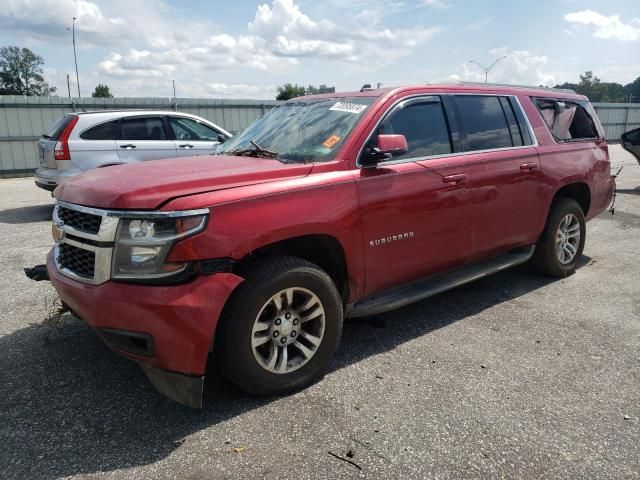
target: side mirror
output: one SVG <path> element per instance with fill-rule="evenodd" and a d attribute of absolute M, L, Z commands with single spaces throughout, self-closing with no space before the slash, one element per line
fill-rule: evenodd
<path fill-rule="evenodd" d="M 638 129 L 631 130 L 622 134 L 621 139 L 622 143 L 622 147 L 634 156 L 640 164 L 640 128 L 636 128 Z"/>
<path fill-rule="evenodd" d="M 364 160 L 366 165 L 372 165 L 378 162 L 387 160 L 393 158 L 391 157 L 402 155 L 408 152 L 408 145 L 405 136 L 400 134 L 379 134 L 376 139 L 376 146 L 365 149 L 365 156 Z"/>
<path fill-rule="evenodd" d="M 218 142 L 222 144 L 223 143 L 227 140 L 227 138 L 226 136 L 222 134 L 218 134 L 217 136 Z"/>

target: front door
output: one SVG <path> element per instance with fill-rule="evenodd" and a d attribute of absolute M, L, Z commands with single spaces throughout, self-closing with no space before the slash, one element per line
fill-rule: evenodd
<path fill-rule="evenodd" d="M 175 147 L 173 141 L 168 138 L 163 117 L 159 116 L 142 116 L 138 117 L 126 117 L 122 119 L 121 135 L 121 139 L 116 141 L 116 147 L 121 163 L 130 163 L 167 158 L 172 158 L 177 156 Z"/>
<path fill-rule="evenodd" d="M 220 144 L 219 133 L 209 126 L 192 118 L 184 117 L 168 116 L 169 125 L 174 138 L 174 142 L 178 156 L 212 155 L 215 153 L 218 145 Z"/>
<path fill-rule="evenodd" d="M 439 96 L 425 96 L 402 101 L 391 108 L 368 143 L 374 142 L 378 134 L 403 134 L 408 144 L 408 153 L 374 165 L 361 168 L 357 184 L 364 238 L 366 283 L 365 294 L 373 293 L 437 273 L 464 265 L 470 249 L 469 189 L 466 180 L 466 161 L 464 157 L 451 156 L 453 145 L 443 105 Z"/>

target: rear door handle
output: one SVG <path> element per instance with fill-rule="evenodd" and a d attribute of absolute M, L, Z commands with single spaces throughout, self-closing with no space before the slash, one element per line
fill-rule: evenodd
<path fill-rule="evenodd" d="M 181 148 L 189 149 L 195 147 L 191 144 L 183 144 L 178 146 Z"/>
<path fill-rule="evenodd" d="M 125 145 L 120 145 L 120 148 L 128 149 L 132 149 L 136 148 L 136 145 L 132 144 L 123 144 Z"/>
<path fill-rule="evenodd" d="M 444 176 L 442 178 L 444 183 L 448 183 L 453 186 L 453 185 L 457 185 L 464 182 L 466 179 L 467 175 L 465 174 L 452 174 L 454 175 L 450 175 Z"/>
<path fill-rule="evenodd" d="M 520 169 L 523 170 L 529 171 L 533 170 L 537 168 L 537 164 L 533 162 L 529 162 L 531 163 L 525 163 L 520 165 Z"/>

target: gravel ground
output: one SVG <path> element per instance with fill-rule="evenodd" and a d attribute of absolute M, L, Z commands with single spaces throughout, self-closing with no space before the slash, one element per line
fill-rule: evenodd
<path fill-rule="evenodd" d="M 613 165 L 626 164 L 619 181 L 616 215 L 604 214 L 589 223 L 587 243 L 579 271 L 568 279 L 554 280 L 536 276 L 519 267 L 368 321 L 350 322 L 345 326 L 341 348 L 325 380 L 303 391 L 283 398 L 255 398 L 242 393 L 214 372 L 207 379 L 205 408 L 198 412 L 170 402 L 155 392 L 136 364 L 112 354 L 89 328 L 69 315 L 54 324 L 42 324 L 55 296 L 49 283 L 27 281 L 21 268 L 43 262 L 51 243 L 49 221 L 53 203 L 47 193 L 34 187 L 32 179 L 0 180 L 0 237 L 5 245 L 0 261 L 0 422 L 0 476 L 4 478 L 52 479 L 61 477 L 194 478 L 469 478 L 486 477 L 639 478 L 640 466 L 640 166 L 619 147 L 612 147 Z"/>

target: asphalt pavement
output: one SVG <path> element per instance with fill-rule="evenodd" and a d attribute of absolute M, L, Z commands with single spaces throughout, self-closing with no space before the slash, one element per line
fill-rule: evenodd
<path fill-rule="evenodd" d="M 285 397 L 256 398 L 239 391 L 212 369 L 205 388 L 205 407 L 199 411 L 180 406 L 157 394 L 136 364 L 113 354 L 85 324 L 69 315 L 55 321 L 44 321 L 55 306 L 55 293 L 49 283 L 29 281 L 21 269 L 43 262 L 51 246 L 50 219 L 53 203 L 48 193 L 34 187 L 32 178 L 0 180 L 0 462 L 0 479 L 106 478 L 277 478 L 281 479 L 388 478 L 639 478 L 640 468 L 640 165 L 618 147 L 612 147 L 612 165 L 626 165 L 620 176 L 615 216 L 605 213 L 588 224 L 586 247 L 576 274 L 557 280 L 534 275 L 521 266 L 380 317 L 346 323 L 341 347 L 325 379 L 307 389 Z"/>

